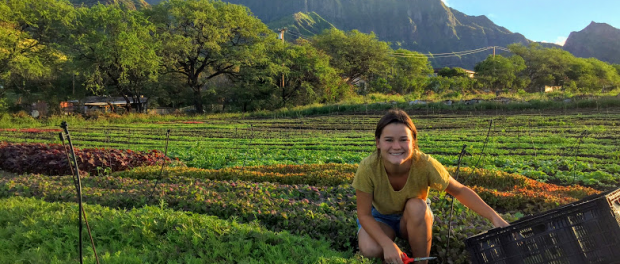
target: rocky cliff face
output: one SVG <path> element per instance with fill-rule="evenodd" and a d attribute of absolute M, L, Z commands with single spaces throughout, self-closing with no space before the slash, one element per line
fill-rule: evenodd
<path fill-rule="evenodd" d="M 365 33 L 374 32 L 380 40 L 391 42 L 394 49 L 399 47 L 424 53 L 445 53 L 472 50 L 490 46 L 506 46 L 513 43 L 529 44 L 531 42 L 522 35 L 495 24 L 485 16 L 469 16 L 446 6 L 439 0 L 223 0 L 230 3 L 245 5 L 260 19 L 274 30 L 281 27 L 293 28 L 292 36 L 285 35 L 287 40 L 296 33 L 305 36 L 318 33 L 324 29 L 333 26 L 342 30 L 356 29 Z M 580 32 L 572 32 L 563 48 L 578 57 L 592 57 L 612 63 L 620 63 L 620 30 L 606 24 L 594 22 Z M 485 59 L 493 51 L 487 51 L 473 54 L 430 59 L 434 67 L 460 67 L 471 69 L 479 62 Z M 545 47 L 561 48 L 560 46 L 549 43 L 540 43 Z M 162 0 L 144 0 L 150 4 L 157 4 Z M 142 0 L 123 0 L 127 1 L 144 1 Z M 117 0 L 101 0 L 105 1 L 119 1 Z"/>
<path fill-rule="evenodd" d="M 391 42 L 393 47 L 400 47 L 424 53 L 444 53 L 471 50 L 489 46 L 504 46 L 517 42 L 525 44 L 531 42 L 520 34 L 515 34 L 504 28 L 496 25 L 484 16 L 469 16 L 446 6 L 439 0 L 410 0 L 406 1 L 398 0 L 227 0 L 227 2 L 248 6 L 253 13 L 264 22 L 268 24 L 272 22 L 299 12 L 314 12 L 339 29 L 348 30 L 356 29 L 365 33 L 374 32 L 380 40 Z M 476 63 L 486 58 L 492 51 L 469 55 L 430 59 L 435 67 L 456 66 L 472 69 Z"/>
<path fill-rule="evenodd" d="M 592 22 L 585 28 L 578 32 L 572 32 L 569 36 L 563 48 L 565 50 L 578 57 L 588 58 L 592 57 L 611 63 L 620 63 L 620 29 L 615 28 L 605 23 L 600 23 Z"/>

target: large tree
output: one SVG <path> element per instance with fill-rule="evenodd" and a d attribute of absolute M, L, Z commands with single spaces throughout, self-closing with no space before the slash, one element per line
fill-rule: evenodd
<path fill-rule="evenodd" d="M 142 13 L 117 4 L 109 5 L 98 4 L 90 8 L 83 7 L 79 9 L 79 20 L 69 44 L 73 49 L 75 61 L 79 71 L 85 76 L 87 88 L 96 93 L 107 94 L 124 97 L 129 109 L 132 102 L 137 104 L 139 108 L 148 82 L 156 80 L 160 63 L 160 58 L 157 54 L 160 44 L 154 35 L 155 28 Z M 145 109 L 137 108 L 140 112 Z"/>
<path fill-rule="evenodd" d="M 424 80 L 433 72 L 432 67 L 426 56 L 416 52 L 403 49 L 399 49 L 394 52 L 395 61 L 392 65 L 388 74 L 388 82 L 394 91 L 403 94 L 414 92 L 421 93 L 422 91 Z"/>
<path fill-rule="evenodd" d="M 188 86 L 194 92 L 194 104 L 198 113 L 204 112 L 202 91 L 209 80 L 221 75 L 238 75 L 240 67 L 251 67 L 254 62 L 265 56 L 264 47 L 264 42 L 269 38 L 275 41 L 275 33 L 271 32 L 262 22 L 251 14 L 248 8 L 218 1 L 200 0 L 170 0 L 154 6 L 152 10 L 145 10 L 157 26 L 159 36 L 163 44 L 162 55 L 164 59 L 162 65 L 167 73 L 174 73 L 184 75 Z"/>
<path fill-rule="evenodd" d="M 322 51 L 316 49 L 308 42 L 303 40 L 299 40 L 296 45 L 289 45 L 282 53 L 284 67 L 285 66 L 283 86 L 279 88 L 282 101 L 282 106 L 293 105 L 300 105 L 318 102 L 333 102 L 343 97 L 344 91 L 342 84 L 344 84 L 337 74 L 336 70 L 331 67 L 329 63 L 330 57 Z"/>
<path fill-rule="evenodd" d="M 545 48 L 536 43 L 532 43 L 528 46 L 524 46 L 521 44 L 513 44 L 509 45 L 509 49 L 516 55 L 520 56 L 525 61 L 526 69 L 521 72 L 521 75 L 529 80 L 528 90 L 533 92 L 536 91 L 544 91 L 544 85 L 555 86 L 562 85 L 567 79 L 566 73 L 571 62 L 574 57 L 569 52 L 556 48 Z"/>
<path fill-rule="evenodd" d="M 620 83 L 620 77 L 614 67 L 607 63 L 594 58 L 589 58 L 585 59 L 581 58 L 577 58 L 578 64 L 583 66 L 581 75 L 574 79 L 581 92 L 598 92 L 605 91 L 616 88 Z"/>
<path fill-rule="evenodd" d="M 486 59 L 475 66 L 475 77 L 483 84 L 494 91 L 498 91 L 503 89 L 516 90 L 524 87 L 524 82 L 519 77 L 519 73 L 526 68 L 524 60 L 520 56 L 516 55 L 507 58 L 500 55 L 495 56 L 490 54 Z"/>
<path fill-rule="evenodd" d="M 612 66 L 614 67 L 618 75 L 619 74 L 620 76 L 620 64 L 613 64 Z"/>
<path fill-rule="evenodd" d="M 311 40 L 314 46 L 331 56 L 330 64 L 335 68 L 339 70 L 341 76 L 349 86 L 360 79 L 370 80 L 372 75 L 377 75 L 381 76 L 385 75 L 394 61 L 394 58 L 389 55 L 394 51 L 390 48 L 388 43 L 378 40 L 374 33 L 369 34 L 365 34 L 355 30 L 346 32 L 333 28 L 314 36 Z"/>
<path fill-rule="evenodd" d="M 259 109 L 271 109 L 315 103 L 335 102 L 346 96 L 349 90 L 334 68 L 329 65 L 330 57 L 322 51 L 315 48 L 306 40 L 300 39 L 293 44 L 278 42 L 269 44 L 267 52 L 268 57 L 255 62 L 253 67 L 242 67 L 237 75 L 232 80 L 234 84 L 232 87 L 218 87 L 213 94 L 220 96 L 220 102 L 230 102 L 238 106 L 244 111 Z"/>
<path fill-rule="evenodd" d="M 606 90 L 617 86 L 620 78 L 613 66 L 604 62 L 591 58 L 589 59 L 577 58 L 566 51 L 555 48 L 544 48 L 537 44 L 533 43 L 526 47 L 520 44 L 514 44 L 509 46 L 511 51 L 524 59 L 526 67 L 520 74 L 531 81 L 528 86 L 530 91 L 544 91 L 544 86 L 562 86 L 573 91 L 577 91 L 588 92 Z"/>
<path fill-rule="evenodd" d="M 40 83 L 48 81 L 52 78 L 56 67 L 66 61 L 66 57 L 58 49 L 57 41 L 66 37 L 67 29 L 75 16 L 74 7 L 65 0 L 5 0 L 0 2 L 0 84 L 3 88 L 0 93 L 4 93 L 5 89 L 13 89 L 17 93 L 29 93 L 26 83 L 33 82 Z"/>

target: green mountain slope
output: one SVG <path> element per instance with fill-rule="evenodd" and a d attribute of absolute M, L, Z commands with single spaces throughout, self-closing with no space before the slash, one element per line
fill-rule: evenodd
<path fill-rule="evenodd" d="M 275 31 L 281 28 L 287 28 L 285 35 L 285 40 L 291 41 L 300 37 L 307 38 L 320 33 L 324 30 L 332 28 L 335 26 L 314 12 L 306 13 L 298 12 L 292 15 L 287 16 L 267 24 L 269 28 Z"/>
<path fill-rule="evenodd" d="M 126 6 L 131 9 L 139 9 L 149 5 L 145 0 L 70 0 L 70 2 L 77 6 L 81 6 L 82 4 L 89 7 L 95 5 L 99 3 L 104 4 L 113 4 L 117 3 Z"/>

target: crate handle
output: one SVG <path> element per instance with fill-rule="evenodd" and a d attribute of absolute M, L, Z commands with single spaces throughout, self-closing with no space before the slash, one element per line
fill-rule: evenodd
<path fill-rule="evenodd" d="M 547 231 L 547 226 L 544 224 L 537 224 L 539 225 L 532 226 L 532 232 L 535 234 L 539 234 Z"/>

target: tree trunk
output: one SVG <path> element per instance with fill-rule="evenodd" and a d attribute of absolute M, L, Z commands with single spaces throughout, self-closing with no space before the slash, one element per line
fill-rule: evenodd
<path fill-rule="evenodd" d="M 144 111 L 141 100 L 141 99 L 138 95 L 138 97 L 133 98 L 134 104 L 135 102 L 137 106 L 137 110 L 135 110 L 139 113 L 143 113 Z"/>
<path fill-rule="evenodd" d="M 128 96 L 124 95 L 123 96 L 126 102 L 125 109 L 126 109 L 126 113 L 125 113 L 126 115 L 130 114 L 132 108 L 131 105 L 131 101 Z"/>
<path fill-rule="evenodd" d="M 204 110 L 201 98 L 201 93 L 200 88 L 194 88 L 194 104 L 196 112 L 196 113 L 203 114 L 204 112 Z"/>

